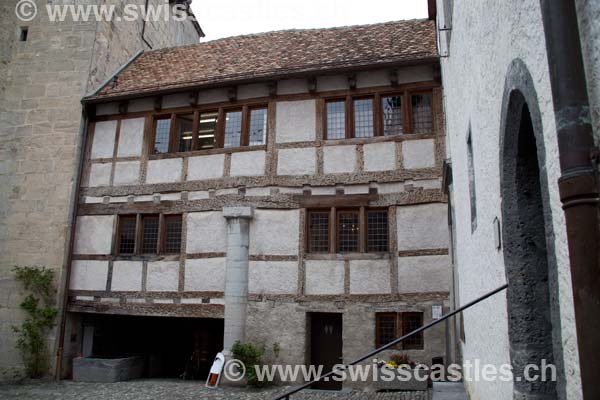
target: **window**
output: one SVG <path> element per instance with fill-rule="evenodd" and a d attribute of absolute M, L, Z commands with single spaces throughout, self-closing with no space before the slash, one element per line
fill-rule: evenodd
<path fill-rule="evenodd" d="M 171 123 L 171 118 L 170 117 L 166 118 L 155 120 L 155 134 L 154 153 L 167 153 L 169 150 L 170 133 Z"/>
<path fill-rule="evenodd" d="M 28 27 L 21 27 L 19 33 L 19 41 L 23 42 L 27 41 L 28 37 Z"/>
<path fill-rule="evenodd" d="M 239 111 L 226 112 L 225 122 L 224 145 L 225 148 L 232 147 L 239 147 L 241 144 L 242 118 L 242 113 L 243 112 Z"/>
<path fill-rule="evenodd" d="M 182 152 L 192 151 L 193 134 L 194 114 L 187 114 L 185 115 L 179 115 L 176 117 L 177 135 L 176 144 L 177 142 L 177 151 Z"/>
<path fill-rule="evenodd" d="M 374 136 L 374 127 L 373 98 L 363 99 L 354 100 L 354 137 L 359 138 Z"/>
<path fill-rule="evenodd" d="M 118 254 L 135 254 L 136 221 L 136 216 L 125 216 L 120 218 L 119 222 L 118 243 Z"/>
<path fill-rule="evenodd" d="M 363 96 L 355 98 L 349 96 L 345 100 L 335 99 L 325 101 L 325 137 L 330 140 L 334 139 L 355 138 L 367 138 L 375 136 L 390 136 L 415 133 L 420 134 L 429 134 L 433 132 L 432 95 L 430 91 L 415 93 L 407 91 L 401 93 L 383 94 L 378 93 L 368 97 Z M 346 118 L 349 114 L 350 118 Z"/>
<path fill-rule="evenodd" d="M 359 216 L 359 211 L 342 211 L 338 213 L 338 220 L 337 224 L 338 232 L 338 252 L 358 252 L 359 250 L 360 231 Z"/>
<path fill-rule="evenodd" d="M 474 160 L 472 140 L 471 130 L 469 126 L 469 131 L 467 139 L 468 172 L 469 184 L 470 203 L 471 221 L 471 227 L 473 233 L 476 230 L 477 226 L 477 213 L 476 196 L 475 175 Z"/>
<path fill-rule="evenodd" d="M 367 252 L 388 252 L 388 219 L 386 210 L 367 210 Z"/>
<path fill-rule="evenodd" d="M 376 313 L 376 347 L 380 347 L 389 343 L 396 339 L 406 335 L 423 326 L 423 313 L 419 312 L 387 313 Z M 423 332 L 420 332 L 406 339 L 397 346 L 404 350 L 420 350 L 424 348 L 424 343 Z"/>
<path fill-rule="evenodd" d="M 310 234 L 308 247 L 310 252 L 316 253 L 329 251 L 329 221 L 330 211 L 311 211 L 309 214 L 309 230 Z"/>
<path fill-rule="evenodd" d="M 431 133 L 432 129 L 431 95 L 427 94 L 415 94 L 411 97 L 413 120 L 413 133 Z"/>
<path fill-rule="evenodd" d="M 263 145 L 266 143 L 267 121 L 267 108 L 260 108 L 258 109 L 254 109 L 250 111 L 250 120 L 249 143 L 250 146 L 257 145 Z"/>
<path fill-rule="evenodd" d="M 140 255 L 175 254 L 180 252 L 181 247 L 182 215 L 170 215 L 162 217 L 162 222 L 160 215 L 153 214 L 151 215 L 141 215 L 139 219 L 141 225 L 139 230 L 137 224 L 138 216 L 120 216 L 119 219 L 117 241 L 117 254 L 122 255 Z M 139 247 L 136 243 L 140 243 Z"/>
<path fill-rule="evenodd" d="M 188 152 L 198 150 L 206 150 L 219 147 L 224 148 L 231 148 L 243 146 L 266 145 L 268 124 L 268 111 L 265 106 L 258 107 L 244 107 L 243 109 L 231 110 L 218 109 L 184 114 L 176 114 L 155 117 L 154 124 L 154 143 L 153 150 L 154 154 L 159 154 L 173 152 Z"/>
<path fill-rule="evenodd" d="M 331 209 L 309 210 L 307 221 L 307 249 L 309 253 L 358 252 L 387 252 L 389 247 L 388 226 L 388 214 L 386 209 L 371 209 L 358 208 L 352 209 L 333 210 Z"/>
<path fill-rule="evenodd" d="M 165 216 L 165 228 L 164 253 L 179 253 L 181 248 L 181 242 L 182 220 L 181 215 L 177 215 L 173 216 Z"/>
<path fill-rule="evenodd" d="M 218 118 L 218 112 L 210 112 L 206 113 L 201 113 L 200 116 L 198 136 L 198 149 L 202 150 L 214 148 L 216 139 Z"/>
<path fill-rule="evenodd" d="M 326 103 L 327 125 L 326 130 L 328 139 L 342 139 L 346 137 L 345 110 L 345 101 L 331 101 Z"/>
<path fill-rule="evenodd" d="M 398 135 L 403 133 L 403 123 L 402 100 L 402 96 L 389 96 L 387 97 L 382 97 L 382 107 L 384 136 Z"/>

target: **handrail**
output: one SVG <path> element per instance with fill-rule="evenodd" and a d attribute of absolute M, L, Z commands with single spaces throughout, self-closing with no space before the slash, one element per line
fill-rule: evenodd
<path fill-rule="evenodd" d="M 395 345 L 416 334 L 424 331 L 453 316 L 490 297 L 508 288 L 508 284 L 504 284 L 496 289 L 464 305 L 450 313 L 443 316 L 401 337 L 396 339 L 389 343 L 376 349 L 344 366 L 331 371 L 310 382 L 306 383 L 283 394 L 275 398 L 274 400 L 289 400 L 290 396 L 316 383 L 325 378 L 333 375 L 340 371 L 347 369 L 350 366 L 355 365 Z"/>

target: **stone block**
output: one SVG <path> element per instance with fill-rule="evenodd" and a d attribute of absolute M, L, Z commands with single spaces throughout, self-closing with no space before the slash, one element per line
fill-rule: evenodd
<path fill-rule="evenodd" d="M 77 382 L 92 382 L 109 383 L 141 378 L 143 374 L 144 366 L 144 357 L 134 357 L 110 359 L 108 358 L 88 358 L 78 357 L 73 360 L 73 380 Z"/>

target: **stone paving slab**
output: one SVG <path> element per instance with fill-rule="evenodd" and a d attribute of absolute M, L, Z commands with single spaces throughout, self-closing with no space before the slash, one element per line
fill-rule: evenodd
<path fill-rule="evenodd" d="M 281 387 L 262 389 L 223 388 L 211 389 L 204 388 L 204 382 L 194 381 L 160 380 L 134 380 L 134 381 L 110 383 L 88 383 L 68 381 L 54 382 L 31 382 L 22 384 L 0 385 L 0 400 L 16 399 L 23 400 L 164 400 L 223 400 L 227 399 L 246 400 L 268 400 L 290 388 Z M 309 390 L 297 395 L 292 396 L 290 400 L 326 400 L 330 399 L 371 400 L 427 400 L 427 396 L 409 395 L 405 393 L 370 393 L 351 391 L 334 392 L 316 391 Z"/>

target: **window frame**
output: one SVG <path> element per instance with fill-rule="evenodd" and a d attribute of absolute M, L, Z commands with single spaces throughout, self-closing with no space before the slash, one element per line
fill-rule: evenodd
<path fill-rule="evenodd" d="M 258 103 L 250 105 L 232 105 L 211 107 L 182 111 L 158 113 L 151 116 L 152 119 L 149 150 L 150 156 L 154 156 L 166 154 L 186 154 L 194 152 L 204 152 L 216 149 L 229 150 L 243 148 L 253 148 L 267 145 L 269 133 L 269 109 L 270 107 L 268 103 Z M 198 136 L 199 132 L 201 114 L 214 113 L 218 115 L 215 130 L 214 148 L 209 149 L 199 149 L 199 140 Z M 224 144 L 226 123 L 225 118 L 227 112 L 235 112 L 240 110 L 242 114 L 241 121 L 240 144 L 237 146 L 225 147 Z M 258 109 L 264 109 L 266 113 L 266 128 L 264 138 L 264 143 L 259 145 L 250 145 L 250 132 L 251 112 Z M 192 148 L 188 151 L 179 151 L 179 142 L 178 138 L 179 124 L 179 116 L 193 115 L 192 138 Z M 169 133 L 169 142 L 167 151 L 158 153 L 154 151 L 156 142 L 157 126 L 157 121 L 171 118 L 171 123 Z"/>
<path fill-rule="evenodd" d="M 305 243 L 305 250 L 307 254 L 387 254 L 391 251 L 390 238 L 389 231 L 390 233 L 389 207 L 317 207 L 307 209 L 307 217 L 305 223 L 306 234 Z M 388 233 L 387 238 L 387 251 L 368 251 L 368 227 L 367 214 L 372 211 L 385 211 L 387 218 L 386 228 Z M 347 212 L 357 213 L 359 223 L 358 244 L 358 251 L 340 251 L 339 225 L 340 215 Z M 328 251 L 323 251 L 315 252 L 311 251 L 311 238 L 310 215 L 316 213 L 329 213 L 328 238 Z"/>
<path fill-rule="evenodd" d="M 411 332 L 405 332 L 405 327 L 406 325 L 404 321 L 407 317 L 418 315 L 421 322 L 421 327 L 424 327 L 424 313 L 421 311 L 408 311 L 404 312 L 375 312 L 375 343 L 376 349 L 388 343 L 381 343 L 380 338 L 380 318 L 385 317 L 394 317 L 394 322 L 395 340 Z M 419 344 L 410 344 L 404 341 L 392 347 L 395 349 L 400 350 L 425 350 L 425 339 L 422 331 L 418 334 L 419 340 Z"/>
<path fill-rule="evenodd" d="M 435 115 L 433 108 L 434 97 L 433 88 L 417 88 L 401 90 L 389 90 L 366 94 L 339 96 L 324 97 L 322 103 L 323 132 L 325 140 L 337 141 L 345 139 L 370 139 L 376 137 L 388 137 L 401 136 L 411 134 L 415 134 L 413 117 L 412 100 L 412 95 L 428 95 L 430 99 L 429 109 L 430 108 L 432 124 L 431 132 L 422 132 L 417 134 L 434 134 L 436 127 Z M 394 96 L 402 97 L 402 134 L 384 136 L 384 126 L 385 122 L 382 104 L 382 100 L 387 97 L 396 97 Z M 369 137 L 356 137 L 356 130 L 354 114 L 354 100 L 373 99 L 373 136 Z M 345 101 L 344 114 L 345 112 L 345 136 L 342 138 L 330 138 L 328 134 L 327 113 L 328 115 L 327 105 L 328 103 Z"/>
<path fill-rule="evenodd" d="M 113 255 L 121 257 L 134 257 L 173 256 L 180 255 L 183 239 L 183 214 L 169 214 L 146 213 L 142 214 L 125 214 L 117 216 L 118 220 L 116 226 L 117 227 L 114 239 L 114 248 Z M 178 253 L 170 252 L 165 252 L 166 225 L 166 218 L 181 218 L 181 225 L 180 248 Z M 143 246 L 144 240 L 144 219 L 149 217 L 158 217 L 158 230 L 156 252 L 144 252 Z M 135 219 L 134 253 L 122 253 L 120 248 L 121 246 L 121 231 L 123 221 Z"/>

